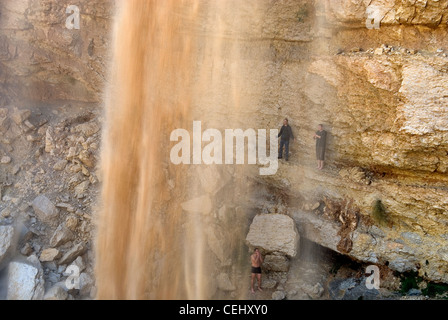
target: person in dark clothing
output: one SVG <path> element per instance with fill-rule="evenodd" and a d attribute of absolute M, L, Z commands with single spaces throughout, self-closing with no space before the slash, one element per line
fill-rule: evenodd
<path fill-rule="evenodd" d="M 314 139 L 316 140 L 316 148 L 317 168 L 320 170 L 324 169 L 323 168 L 325 158 L 326 140 L 327 136 L 327 132 L 323 129 L 323 125 L 319 123 L 318 130 L 314 135 Z"/>
<path fill-rule="evenodd" d="M 285 147 L 285 160 L 288 161 L 289 153 L 289 142 L 291 138 L 294 142 L 294 137 L 292 131 L 292 130 L 288 123 L 288 119 L 284 119 L 283 124 L 278 135 L 279 138 L 280 136 L 280 146 L 278 156 L 279 159 L 282 159 L 283 155 L 283 147 Z"/>
<path fill-rule="evenodd" d="M 263 262 L 263 258 L 258 248 L 254 248 L 254 252 L 251 256 L 251 292 L 255 294 L 254 287 L 254 282 L 256 277 L 258 281 L 258 289 L 259 291 L 263 291 L 261 288 L 261 276 L 262 274 L 261 265 Z"/>

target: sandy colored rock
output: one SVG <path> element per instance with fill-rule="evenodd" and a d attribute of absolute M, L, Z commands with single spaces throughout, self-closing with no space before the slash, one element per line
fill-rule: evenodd
<path fill-rule="evenodd" d="M 76 133 L 80 133 L 84 135 L 83 136 L 87 138 L 91 136 L 100 131 L 101 128 L 97 121 L 91 121 L 93 122 L 84 123 L 76 126 L 73 131 Z"/>
<path fill-rule="evenodd" d="M 69 230 L 74 231 L 78 225 L 79 220 L 78 219 L 76 216 L 72 215 L 71 215 L 67 217 L 65 223 L 66 226 Z"/>
<path fill-rule="evenodd" d="M 43 298 L 44 290 L 44 282 L 42 272 L 36 267 L 26 263 L 14 262 L 10 262 L 8 269 L 8 285 L 7 300 L 40 300 Z"/>
<path fill-rule="evenodd" d="M 3 156 L 2 158 L 1 156 L 0 163 L 3 164 L 7 164 L 11 163 L 12 160 L 11 157 L 7 156 Z"/>
<path fill-rule="evenodd" d="M 59 266 L 60 265 L 68 264 L 72 262 L 79 256 L 85 253 L 87 249 L 85 243 L 78 243 L 66 252 L 58 262 Z"/>
<path fill-rule="evenodd" d="M 50 245 L 53 247 L 57 247 L 66 243 L 69 241 L 73 240 L 75 237 L 74 233 L 65 226 L 66 225 L 60 224 L 53 234 L 50 240 Z"/>
<path fill-rule="evenodd" d="M 91 168 L 94 166 L 94 162 L 95 160 L 93 155 L 90 151 L 86 150 L 82 150 L 79 154 L 79 158 L 84 165 L 89 168 Z"/>
<path fill-rule="evenodd" d="M 49 262 L 53 261 L 59 257 L 60 255 L 60 253 L 58 249 L 54 248 L 47 248 L 49 249 L 44 249 L 41 254 L 39 260 L 43 262 Z"/>
<path fill-rule="evenodd" d="M 31 111 L 29 110 L 21 110 L 17 108 L 14 108 L 12 113 L 10 117 L 17 125 L 19 125 L 21 124 L 29 118 L 31 114 Z"/>
<path fill-rule="evenodd" d="M 253 220 L 246 238 L 246 241 L 249 246 L 253 248 L 257 247 L 263 249 L 263 251 L 268 253 L 277 252 L 291 257 L 295 257 L 297 253 L 300 238 L 293 219 L 286 215 L 280 214 L 258 214 Z"/>
<path fill-rule="evenodd" d="M 58 163 L 57 161 L 53 167 L 53 169 L 57 171 L 61 171 L 64 170 L 68 162 L 67 160 L 59 160 Z"/>

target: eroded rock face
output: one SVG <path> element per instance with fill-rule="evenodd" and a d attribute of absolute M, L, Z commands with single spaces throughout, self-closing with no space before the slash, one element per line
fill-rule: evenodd
<path fill-rule="evenodd" d="M 67 6 L 75 4 L 69 0 L 59 1 L 48 0 L 42 1 L 20 1 L 6 0 L 1 3 L 2 20 L 0 24 L 0 61 L 2 85 L 0 88 L 5 94 L 37 101 L 56 100 L 65 100 L 97 102 L 103 86 L 105 68 L 109 49 L 109 32 L 111 28 L 111 21 L 115 0 L 101 0 L 77 3 L 80 13 L 80 29 L 68 29 L 65 22 L 72 12 L 66 13 Z"/>

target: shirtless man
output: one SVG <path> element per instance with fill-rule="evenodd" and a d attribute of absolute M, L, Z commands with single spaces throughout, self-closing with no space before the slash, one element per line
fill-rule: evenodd
<path fill-rule="evenodd" d="M 254 285 L 255 277 L 257 277 L 258 283 L 258 289 L 259 291 L 263 291 L 261 288 L 261 264 L 263 263 L 263 259 L 261 253 L 260 253 L 258 248 L 254 248 L 254 252 L 251 256 L 251 293 L 255 293 L 254 289 Z"/>

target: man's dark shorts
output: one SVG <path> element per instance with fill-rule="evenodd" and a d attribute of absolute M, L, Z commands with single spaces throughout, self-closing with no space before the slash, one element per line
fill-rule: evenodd
<path fill-rule="evenodd" d="M 262 267 L 251 267 L 251 273 L 256 274 L 260 274 L 262 273 L 261 268 Z"/>

